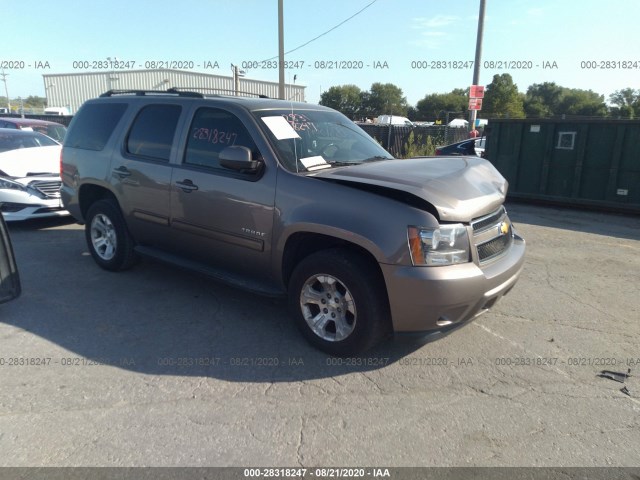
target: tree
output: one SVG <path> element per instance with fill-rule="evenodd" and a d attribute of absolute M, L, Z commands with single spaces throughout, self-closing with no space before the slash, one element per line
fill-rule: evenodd
<path fill-rule="evenodd" d="M 504 116 L 512 118 L 519 118 L 524 116 L 523 97 L 518 93 L 517 85 L 513 83 L 513 80 L 510 74 L 506 74 L 494 75 L 492 82 L 486 87 L 484 100 L 482 109 L 486 116 Z"/>
<path fill-rule="evenodd" d="M 524 101 L 524 109 L 527 116 L 540 117 L 549 117 L 554 115 L 558 110 L 563 94 L 564 89 L 553 82 L 543 82 L 545 83 L 531 85 L 527 90 Z"/>
<path fill-rule="evenodd" d="M 563 95 L 558 107 L 561 114 L 585 116 L 606 116 L 608 110 L 604 100 L 604 96 L 591 90 L 571 89 L 564 89 Z"/>
<path fill-rule="evenodd" d="M 389 83 L 384 84 L 377 82 L 371 85 L 369 92 L 363 92 L 362 97 L 362 103 L 365 115 L 374 117 L 384 114 L 406 116 L 408 111 L 408 104 L 406 98 L 400 88 L 393 84 Z"/>
<path fill-rule="evenodd" d="M 25 107 L 34 108 L 45 108 L 46 106 L 46 98 L 37 96 L 30 95 L 25 100 L 24 98 L 24 103 Z"/>
<path fill-rule="evenodd" d="M 526 94 L 524 104 L 525 111 L 528 116 L 541 117 L 547 117 L 563 115 L 600 116 L 605 116 L 607 113 L 607 108 L 603 96 L 590 90 L 572 89 L 559 86 L 552 82 L 546 82 L 541 84 L 535 84 L 529 87 Z"/>
<path fill-rule="evenodd" d="M 629 118 L 640 117 L 640 90 L 635 90 L 631 88 L 624 88 L 626 89 L 619 90 L 610 95 L 609 102 L 614 105 L 610 109 L 611 115 L 618 117 L 627 117 Z"/>
<path fill-rule="evenodd" d="M 440 94 L 436 93 L 427 95 L 417 103 L 416 107 L 417 113 L 417 117 L 422 120 L 434 120 L 438 118 L 443 117 L 442 112 L 455 112 L 464 115 L 468 107 L 468 95 L 466 91 L 462 89 L 453 89 L 450 93 Z"/>
<path fill-rule="evenodd" d="M 362 92 L 360 88 L 355 85 L 345 85 L 341 86 L 334 86 L 322 93 L 319 104 L 335 109 L 339 111 L 348 117 L 353 120 L 356 120 L 362 109 Z"/>

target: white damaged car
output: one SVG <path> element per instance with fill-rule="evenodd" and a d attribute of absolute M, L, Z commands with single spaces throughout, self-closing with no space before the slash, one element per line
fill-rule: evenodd
<path fill-rule="evenodd" d="M 16 221 L 36 218 L 68 215 L 60 200 L 60 189 L 61 183 L 59 171 L 59 166 L 61 145 L 51 138 L 37 132 L 8 129 L 0 129 L 0 210 L 6 221 Z"/>

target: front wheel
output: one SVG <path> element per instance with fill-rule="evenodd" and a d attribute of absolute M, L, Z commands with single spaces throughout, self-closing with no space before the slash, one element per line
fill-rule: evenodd
<path fill-rule="evenodd" d="M 88 247 L 92 256 L 98 265 L 106 270 L 115 271 L 129 269 L 137 259 L 134 249 L 134 242 L 127 228 L 119 207 L 115 201 L 108 199 L 103 199 L 92 204 L 88 211 L 86 216 L 85 235 Z"/>
<path fill-rule="evenodd" d="M 389 320 L 389 312 L 386 291 L 379 271 L 372 262 L 359 254 L 346 249 L 334 249 L 315 253 L 304 259 L 294 270 L 289 283 L 289 305 L 295 321 L 305 337 L 316 347 L 332 355 L 343 356 L 356 355 L 368 349 L 377 343 L 388 330 Z"/>

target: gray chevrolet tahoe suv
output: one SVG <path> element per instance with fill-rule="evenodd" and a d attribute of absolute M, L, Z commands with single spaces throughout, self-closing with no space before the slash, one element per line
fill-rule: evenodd
<path fill-rule="evenodd" d="M 352 355 L 363 351 L 391 333 L 440 334 L 461 326 L 489 308 L 515 285 L 523 264 L 525 243 L 515 232 L 503 206 L 507 187 L 505 179 L 485 160 L 466 156 L 395 160 L 359 127 L 338 112 L 321 106 L 260 98 L 225 97 L 171 89 L 167 91 L 110 91 L 85 103 L 72 120 L 64 143 L 61 164 L 63 206 L 80 222 L 86 224 L 86 238 L 91 255 L 102 268 L 114 271 L 130 268 L 140 255 L 157 258 L 259 293 L 288 296 L 292 316 L 308 341 L 332 355 Z"/>

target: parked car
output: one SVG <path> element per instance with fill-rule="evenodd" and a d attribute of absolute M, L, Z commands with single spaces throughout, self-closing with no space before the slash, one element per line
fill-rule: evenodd
<path fill-rule="evenodd" d="M 292 316 L 305 337 L 317 347 L 333 355 L 357 355 L 393 332 L 420 335 L 440 335 L 464 325 L 489 308 L 515 285 L 523 265 L 525 245 L 512 226 L 503 204 L 508 183 L 490 163 L 480 158 L 438 157 L 396 160 L 359 127 L 337 111 L 322 106 L 260 98 L 209 96 L 173 89 L 163 93 L 155 91 L 111 91 L 84 103 L 70 124 L 62 152 L 63 204 L 84 227 L 89 252 L 100 267 L 114 272 L 132 267 L 141 254 L 203 273 L 230 284 L 268 295 L 287 295 Z"/>
<path fill-rule="evenodd" d="M 389 124 L 397 126 L 406 126 L 411 127 L 415 125 L 407 118 L 402 116 L 392 115 L 381 115 L 376 119 L 375 123 L 381 125 L 389 125 Z"/>
<path fill-rule="evenodd" d="M 467 155 L 484 157 L 486 137 L 479 138 L 475 138 L 469 139 L 444 146 L 440 146 L 436 148 L 435 155 Z"/>
<path fill-rule="evenodd" d="M 21 285 L 18 270 L 15 259 L 9 234 L 6 224 L 0 214 L 0 303 L 5 303 L 18 297 L 21 293 Z"/>
<path fill-rule="evenodd" d="M 56 122 L 34 119 L 6 117 L 0 117 L 0 128 L 8 128 L 35 131 L 44 134 L 57 141 L 62 142 L 66 133 L 67 129 L 64 125 Z"/>
<path fill-rule="evenodd" d="M 0 128 L 0 152 L 24 148 L 28 148 L 48 146 L 60 146 L 60 143 L 53 139 L 43 134 L 29 130 L 15 130 L 8 128 Z"/>
<path fill-rule="evenodd" d="M 68 215 L 67 211 L 62 207 L 60 196 L 60 188 L 61 184 L 59 170 L 61 147 L 59 143 L 48 137 L 36 132 L 5 129 L 0 129 L 0 211 L 6 221 L 16 221 L 44 217 Z"/>
<path fill-rule="evenodd" d="M 45 116 L 46 115 L 56 115 L 63 116 L 70 115 L 69 109 L 66 107 L 46 107 L 44 111 Z"/>

